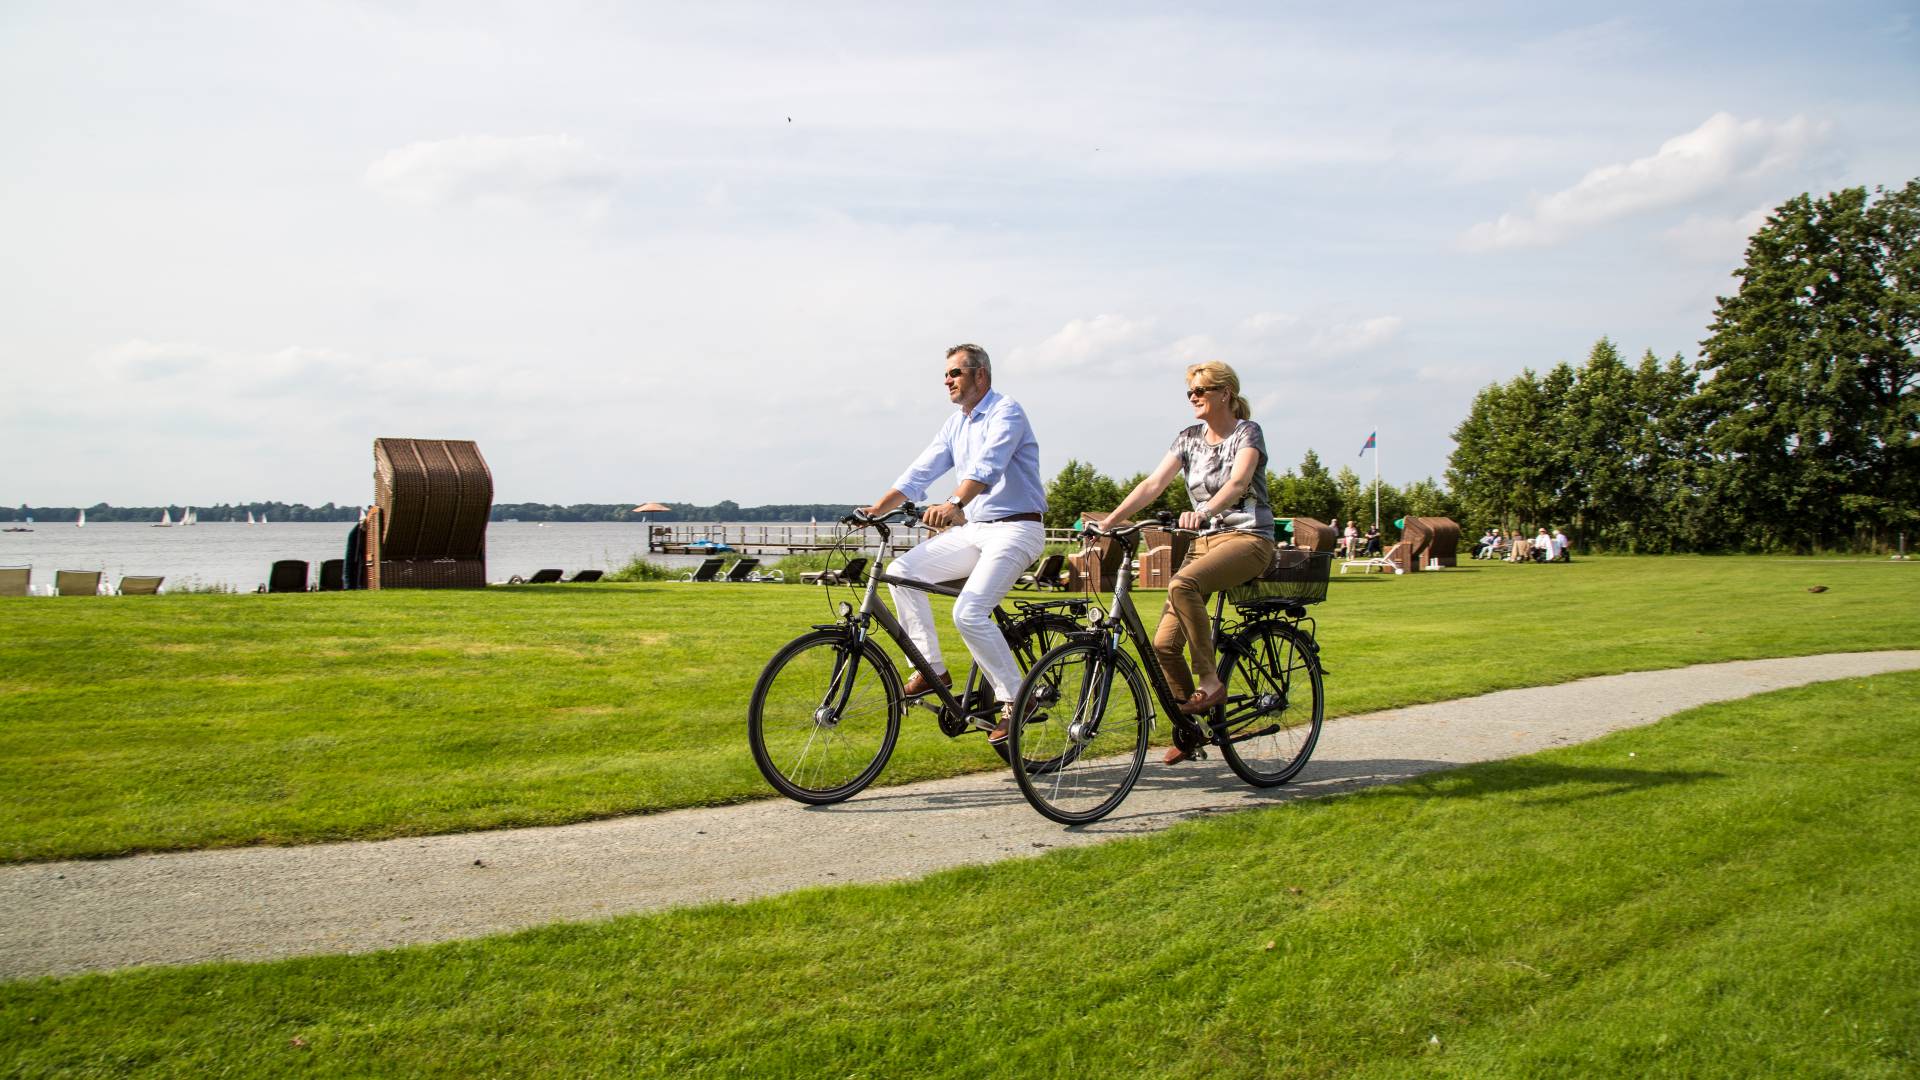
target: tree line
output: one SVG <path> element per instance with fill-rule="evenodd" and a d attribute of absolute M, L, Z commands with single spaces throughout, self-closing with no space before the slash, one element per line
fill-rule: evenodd
<path fill-rule="evenodd" d="M 1736 293 L 1721 297 L 1697 362 L 1647 353 L 1630 366 L 1604 337 L 1579 368 L 1560 362 L 1541 376 L 1532 370 L 1480 391 L 1456 431 L 1443 487 L 1432 479 L 1379 487 L 1382 526 L 1409 515 L 1451 517 L 1473 533 L 1493 525 L 1511 531 L 1563 525 L 1581 550 L 1628 552 L 1887 550 L 1920 524 L 1920 182 L 1896 190 L 1851 188 L 1816 199 L 1803 194 L 1779 206 L 1749 241 Z M 1374 487 L 1345 466 L 1331 475 L 1311 448 L 1297 468 L 1268 476 L 1275 514 L 1372 522 Z M 1115 481 L 1088 464 L 1072 460 L 1050 483 L 1048 525 L 1063 528 L 1084 512 L 1114 507 L 1141 477 Z M 1176 484 L 1154 509 L 1186 509 L 1186 492 Z"/>
<path fill-rule="evenodd" d="M 1920 179 L 1898 190 L 1851 188 L 1817 199 L 1803 194 L 1778 207 L 1750 240 L 1735 295 L 1720 297 L 1699 361 L 1657 360 L 1650 351 L 1630 369 L 1609 340 L 1600 340 L 1578 370 L 1561 363 L 1540 377 L 1531 371 L 1481 392 L 1458 429 L 1447 475 L 1461 510 L 1478 524 L 1564 522 L 1585 548 L 1628 552 L 1885 550 L 1920 525 L 1920 209 Z"/>

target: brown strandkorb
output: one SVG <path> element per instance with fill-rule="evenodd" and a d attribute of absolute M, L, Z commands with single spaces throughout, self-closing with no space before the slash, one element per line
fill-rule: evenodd
<path fill-rule="evenodd" d="M 1290 519 L 1293 527 L 1290 537 L 1293 547 L 1322 552 L 1333 552 L 1337 543 L 1337 535 L 1330 525 L 1313 518 L 1296 516 Z M 1282 534 L 1284 538 L 1290 534 Z"/>
<path fill-rule="evenodd" d="M 1272 562 L 1266 572 L 1254 580 L 1226 591 L 1228 601 L 1235 603 L 1245 603 L 1260 599 L 1283 600 L 1302 605 L 1326 601 L 1333 556 L 1331 552 L 1315 551 L 1298 548 L 1276 548 Z"/>
<path fill-rule="evenodd" d="M 1387 557 L 1390 563 L 1403 572 L 1416 572 L 1426 569 L 1430 561 L 1437 560 L 1440 566 L 1453 568 L 1456 564 L 1460 527 L 1448 517 L 1406 517 L 1403 524 L 1402 540 Z"/>
<path fill-rule="evenodd" d="M 493 489 L 490 471 L 472 440 L 375 439 L 375 508 L 367 519 L 367 588 L 485 587 L 485 536 Z"/>

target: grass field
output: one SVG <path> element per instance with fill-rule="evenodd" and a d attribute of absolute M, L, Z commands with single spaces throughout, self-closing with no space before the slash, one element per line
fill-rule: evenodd
<path fill-rule="evenodd" d="M 1920 672 L 1813 686 L 1697 710 L 1589 744 L 1328 799 L 1191 822 L 1163 834 L 893 885 L 853 887 L 365 956 L 144 971 L 0 985 L 0 1070 L 15 1075 L 414 1075 L 1242 1077 L 1257 1076 L 1913 1076 L 1920 1067 L 1920 784 Z"/>
<path fill-rule="evenodd" d="M 744 745 L 744 706 L 759 668 L 781 643 L 830 616 L 825 590 L 777 586 L 652 584 L 497 588 L 479 591 L 0 600 L 0 862 L 230 845 L 367 838 L 568 821 L 767 796 Z M 1335 579 L 1330 602 L 1318 607 L 1331 715 L 1338 715 L 1591 675 L 1729 659 L 1911 646 L 1920 641 L 1920 567 L 1868 561 L 1679 557 L 1591 559 L 1560 567 L 1472 564 L 1444 574 Z M 946 741 L 926 716 L 911 716 L 883 784 L 999 766 L 980 738 Z M 1161 597 L 1140 597 L 1151 621 Z M 950 636 L 949 657 L 966 655 Z"/>

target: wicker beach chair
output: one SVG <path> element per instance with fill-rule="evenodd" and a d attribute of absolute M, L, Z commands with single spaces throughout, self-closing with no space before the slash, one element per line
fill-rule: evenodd
<path fill-rule="evenodd" d="M 341 591 L 345 589 L 344 559 L 329 559 L 322 562 L 319 568 L 317 586 L 317 591 Z"/>
<path fill-rule="evenodd" d="M 98 595 L 102 576 L 102 571 L 82 571 L 56 570 L 55 595 L 62 596 L 91 596 Z"/>
<path fill-rule="evenodd" d="M 265 591 L 269 593 L 300 593 L 308 591 L 309 564 L 303 560 L 280 560 L 273 563 Z"/>
<path fill-rule="evenodd" d="M 0 568 L 0 596 L 28 596 L 31 591 L 31 566 L 6 566 Z"/>
<path fill-rule="evenodd" d="M 367 588 L 476 588 L 485 586 L 485 536 L 493 490 L 491 473 L 473 441 L 379 438 L 374 441 L 376 507 L 369 514 L 367 533 Z"/>
<path fill-rule="evenodd" d="M 158 595 L 164 576 L 135 576 L 129 575 L 121 578 L 117 591 L 118 595 Z"/>

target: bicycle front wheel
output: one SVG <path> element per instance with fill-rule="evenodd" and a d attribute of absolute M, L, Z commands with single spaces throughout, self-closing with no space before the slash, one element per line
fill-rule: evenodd
<path fill-rule="evenodd" d="M 1229 691 L 1226 700 L 1211 716 L 1217 732 L 1224 725 L 1226 738 L 1220 740 L 1222 755 L 1236 775 L 1256 787 L 1275 787 L 1294 777 L 1308 762 L 1322 727 L 1324 708 L 1323 678 L 1316 649 L 1303 632 L 1288 623 L 1272 622 L 1255 626 L 1235 638 L 1222 657 L 1221 676 Z"/>
<path fill-rule="evenodd" d="M 1131 657 L 1103 642 L 1073 642 L 1056 648 L 1041 659 L 1023 681 L 1007 748 L 1017 783 L 1032 806 L 1047 818 L 1067 825 L 1090 823 L 1108 814 L 1122 802 L 1140 775 L 1148 749 L 1153 715 L 1145 682 Z"/>
<path fill-rule="evenodd" d="M 755 686 L 749 706 L 749 740 L 756 765 L 774 788 L 795 801 L 818 805 L 837 803 L 859 792 L 877 777 L 895 746 L 904 707 L 897 671 L 871 640 L 856 648 L 847 631 L 822 629 L 789 642 L 767 665 Z"/>

